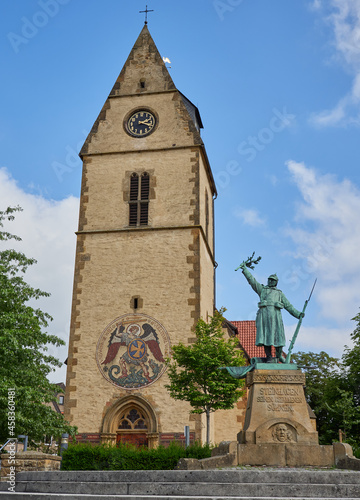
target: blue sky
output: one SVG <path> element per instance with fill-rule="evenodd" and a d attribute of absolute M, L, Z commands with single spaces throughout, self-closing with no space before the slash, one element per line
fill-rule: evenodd
<path fill-rule="evenodd" d="M 170 72 L 177 88 L 199 107 L 204 125 L 202 134 L 217 185 L 216 216 L 217 306 L 226 306 L 229 320 L 255 319 L 258 298 L 235 267 L 254 251 L 263 258 L 255 270 L 256 278 L 263 283 L 275 271 L 280 278 L 279 286 L 298 309 L 302 308 L 316 277 L 318 281 L 294 350 L 326 351 L 339 357 L 355 325 L 350 319 L 357 314 L 360 303 L 360 185 L 359 152 L 360 98 L 360 0 L 305 0 L 294 2 L 287 0 L 189 0 L 154 0 L 148 2 L 150 31 L 161 54 L 171 60 Z M 25 209 L 11 228 L 23 238 L 21 249 L 39 260 L 28 276 L 31 283 L 53 294 L 40 306 L 54 316 L 51 331 L 67 340 L 69 327 L 74 255 L 82 165 L 77 154 L 121 69 L 143 25 L 145 3 L 135 0 L 2 0 L 0 22 L 1 83 L 0 110 L 0 207 L 19 204 Z M 297 323 L 285 311 L 283 315 L 289 341 Z M 66 348 L 56 352 L 62 360 L 66 358 Z M 63 379 L 63 370 L 53 376 Z"/>

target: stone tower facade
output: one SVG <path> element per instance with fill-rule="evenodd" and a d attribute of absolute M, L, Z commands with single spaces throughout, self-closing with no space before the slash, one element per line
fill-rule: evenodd
<path fill-rule="evenodd" d="M 153 447 L 183 436 L 184 425 L 190 425 L 191 439 L 204 440 L 205 428 L 200 416 L 190 415 L 188 403 L 172 400 L 164 386 L 168 382 L 165 361 L 173 344 L 193 342 L 193 328 L 199 317 L 206 318 L 214 312 L 214 224 L 213 201 L 216 190 L 207 155 L 200 135 L 201 119 L 198 110 L 175 86 L 145 24 L 80 153 L 83 163 L 79 224 L 77 242 L 64 417 L 78 427 L 79 438 L 96 442 L 128 441 Z M 222 433 L 216 435 L 214 423 L 212 433 L 212 442 L 228 438 Z"/>

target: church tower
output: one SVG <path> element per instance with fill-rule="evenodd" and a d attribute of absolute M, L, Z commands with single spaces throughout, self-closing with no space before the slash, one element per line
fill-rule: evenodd
<path fill-rule="evenodd" d="M 204 441 L 205 428 L 199 416 L 190 414 L 188 403 L 172 400 L 164 386 L 168 382 L 165 360 L 173 344 L 193 342 L 193 329 L 199 317 L 207 318 L 214 312 L 214 224 L 213 201 L 217 191 L 200 133 L 202 123 L 198 109 L 176 88 L 145 24 L 129 56 L 80 152 L 83 167 L 76 255 L 65 405 L 65 418 L 78 427 L 79 439 L 107 442 L 128 441 L 153 447 L 182 436 L 185 425 L 189 425 L 192 439 Z"/>

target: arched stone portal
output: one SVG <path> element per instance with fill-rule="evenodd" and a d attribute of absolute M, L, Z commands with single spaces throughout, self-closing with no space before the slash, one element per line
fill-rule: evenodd
<path fill-rule="evenodd" d="M 157 447 L 159 440 L 158 421 L 154 410 L 149 402 L 143 397 L 133 395 L 129 395 L 119 399 L 108 409 L 103 419 L 101 434 L 101 441 L 113 444 L 120 442 L 134 444 L 138 446 L 147 446 L 151 448 Z"/>

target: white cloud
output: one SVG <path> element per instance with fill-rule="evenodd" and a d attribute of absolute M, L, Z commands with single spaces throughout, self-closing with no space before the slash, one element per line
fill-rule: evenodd
<path fill-rule="evenodd" d="M 244 224 L 255 227 L 261 226 L 265 224 L 265 219 L 261 218 L 257 210 L 251 209 L 249 209 L 239 208 L 235 210 L 234 215 L 241 220 Z"/>
<path fill-rule="evenodd" d="M 311 10 L 316 11 L 320 9 L 321 9 L 322 5 L 322 0 L 313 0 L 312 2 L 308 4 L 308 8 Z"/>
<path fill-rule="evenodd" d="M 269 177 L 268 175 L 271 185 L 275 187 L 276 186 L 278 185 L 279 181 L 278 177 L 275 175 L 270 175 Z"/>
<path fill-rule="evenodd" d="M 309 327 L 302 325 L 300 333 L 296 341 L 293 352 L 303 351 L 304 352 L 315 352 L 326 351 L 331 355 L 340 358 L 346 344 L 350 347 L 349 337 L 350 329 L 344 328 Z M 296 324 L 289 326 L 285 326 L 285 332 L 288 343 L 284 349 L 287 352 L 289 344 L 295 331 Z"/>
<path fill-rule="evenodd" d="M 333 29 L 335 53 L 335 58 L 342 63 L 347 71 L 350 71 L 354 78 L 352 87 L 345 96 L 340 97 L 338 103 L 334 105 L 332 109 L 326 110 L 313 114 L 310 119 L 313 124 L 320 127 L 338 125 L 345 125 L 351 123 L 360 124 L 360 4 L 359 0 L 331 0 L 327 5 L 330 10 L 325 19 L 329 22 Z M 314 2 L 319 10 L 322 4 L 318 2 Z"/>
<path fill-rule="evenodd" d="M 296 206 L 296 224 L 285 230 L 286 235 L 291 237 L 296 246 L 295 257 L 303 260 L 303 271 L 308 275 L 312 273 L 318 277 L 316 299 L 320 307 L 320 313 L 324 319 L 335 320 L 342 328 L 350 326 L 350 319 L 357 314 L 360 304 L 360 216 L 360 190 L 346 179 L 340 181 L 334 176 L 321 174 L 301 163 L 290 161 L 286 163 L 289 171 L 304 200 Z"/>
<path fill-rule="evenodd" d="M 50 200 L 38 195 L 29 194 L 21 190 L 5 168 L 0 168 L 0 188 L 1 210 L 5 210 L 9 206 L 19 205 L 23 208 L 23 212 L 17 213 L 14 221 L 6 224 L 6 230 L 21 237 L 22 241 L 17 243 L 11 239 L 11 247 L 21 250 L 29 257 L 33 257 L 39 262 L 30 267 L 25 277 L 26 281 L 34 287 L 50 293 L 52 297 L 36 300 L 36 306 L 49 313 L 55 320 L 49 324 L 48 332 L 68 341 L 71 308 L 73 273 L 76 239 L 74 233 L 77 227 L 79 200 L 72 196 L 59 201 Z M 63 362 L 67 357 L 67 347 L 57 348 L 50 347 L 48 352 L 54 355 Z M 56 382 L 61 381 L 65 382 L 66 367 L 64 366 L 50 376 L 51 381 Z"/>
<path fill-rule="evenodd" d="M 333 109 L 329 110 L 324 110 L 318 113 L 313 113 L 310 118 L 310 121 L 314 126 L 319 127 L 334 126 L 339 124 L 347 116 L 346 109 L 351 100 L 349 96 L 341 99 L 338 103 Z"/>

